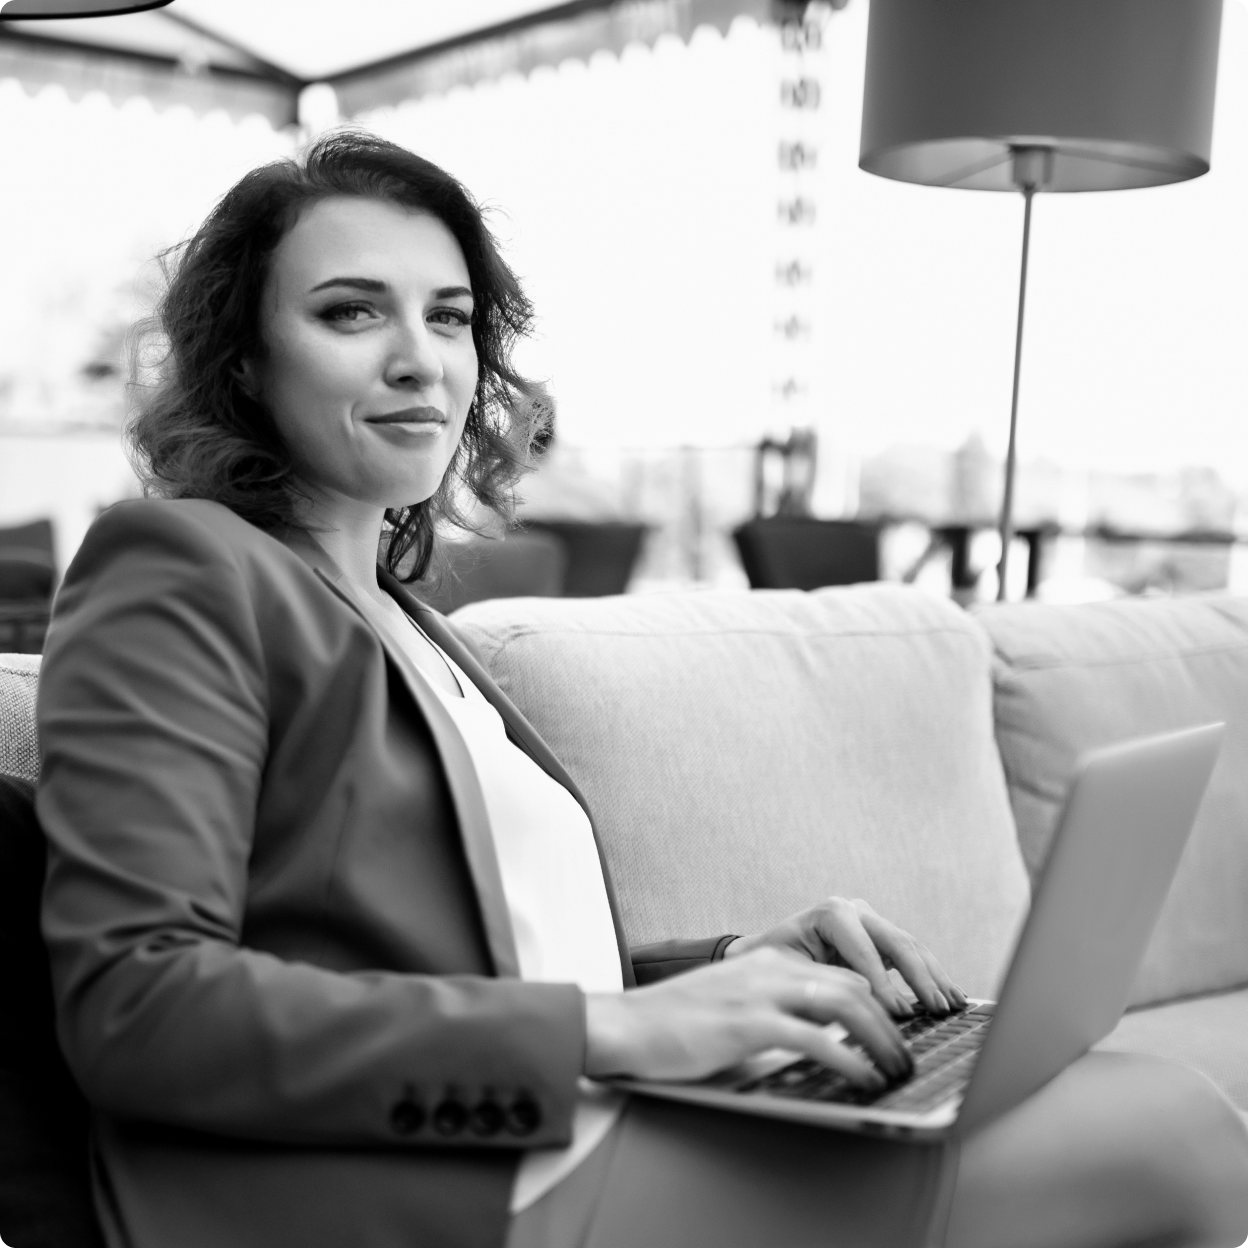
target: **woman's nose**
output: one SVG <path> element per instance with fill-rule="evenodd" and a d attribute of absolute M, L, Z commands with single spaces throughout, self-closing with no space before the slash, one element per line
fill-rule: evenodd
<path fill-rule="evenodd" d="M 422 322 L 413 326 L 398 326 L 386 368 L 386 380 L 389 385 L 425 387 L 437 383 L 444 374 L 443 362 L 434 337 Z"/>

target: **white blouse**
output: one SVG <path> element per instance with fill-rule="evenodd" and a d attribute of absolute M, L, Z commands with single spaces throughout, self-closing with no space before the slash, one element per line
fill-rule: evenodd
<path fill-rule="evenodd" d="M 431 680 L 425 681 L 444 704 L 463 737 L 483 791 L 523 979 L 577 984 L 584 992 L 623 992 L 620 956 L 599 857 L 589 819 L 572 794 L 508 739 L 503 719 L 466 674 L 433 641 L 464 694 L 455 698 Z M 509 1208 L 513 1214 L 524 1210 L 573 1171 L 605 1136 L 622 1110 L 623 1096 L 582 1079 L 569 1147 L 528 1150 L 518 1170 Z M 411 634 L 398 631 L 396 616 L 385 620 L 387 633 L 405 647 L 423 678 Z"/>

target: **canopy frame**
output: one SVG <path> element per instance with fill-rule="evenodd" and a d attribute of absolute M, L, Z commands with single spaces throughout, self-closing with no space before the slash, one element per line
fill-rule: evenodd
<path fill-rule="evenodd" d="M 764 23 L 800 19 L 810 0 L 571 0 L 565 0 L 517 17 L 320 76 L 306 77 L 271 61 L 237 39 L 166 6 L 150 14 L 198 37 L 197 55 L 178 57 L 125 46 L 39 33 L 34 24 L 0 22 L 0 78 L 13 76 L 33 88 L 60 82 L 76 97 L 97 89 L 118 100 L 143 95 L 159 107 L 185 102 L 200 112 L 220 107 L 237 117 L 259 112 L 277 128 L 298 124 L 300 95 L 310 86 L 328 83 L 337 93 L 341 115 L 347 119 L 373 109 L 468 84 L 588 56 L 601 48 L 619 53 L 630 42 L 652 43 L 667 33 L 687 40 L 698 26 L 711 25 L 723 31 L 742 14 Z"/>

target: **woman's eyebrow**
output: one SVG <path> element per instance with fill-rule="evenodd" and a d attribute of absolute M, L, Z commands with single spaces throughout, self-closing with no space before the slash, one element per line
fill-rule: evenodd
<path fill-rule="evenodd" d="M 310 294 L 333 286 L 342 286 L 374 293 L 384 293 L 388 288 L 386 283 L 377 279 L 344 276 L 329 279 L 311 288 Z"/>
<path fill-rule="evenodd" d="M 327 280 L 311 288 L 310 294 L 332 287 L 346 287 L 372 293 L 385 293 L 389 288 L 387 283 L 376 279 L 347 276 L 339 276 Z M 460 286 L 445 286 L 433 291 L 433 297 L 437 299 L 446 299 L 460 297 L 474 298 L 471 288 Z"/>

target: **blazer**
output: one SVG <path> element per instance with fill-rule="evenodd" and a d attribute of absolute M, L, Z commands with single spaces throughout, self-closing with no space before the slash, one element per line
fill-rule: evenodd
<path fill-rule="evenodd" d="M 346 579 L 313 541 L 294 532 L 279 541 L 215 502 L 142 500 L 117 504 L 94 522 L 57 595 L 37 696 L 41 770 L 36 809 L 50 846 L 43 912 L 63 1053 L 92 1107 L 96 1207 L 111 1248 L 496 1248 L 506 1237 L 508 1198 L 521 1149 L 566 1144 L 586 1047 L 583 994 L 573 985 L 521 981 L 482 795 L 467 752 L 444 709 L 415 676 L 408 658 L 365 622 Z M 568 774 L 446 621 L 390 578 L 387 588 L 484 691 L 519 746 L 585 805 Z M 731 936 L 627 949 L 608 875 L 626 985 L 716 959 Z"/>

